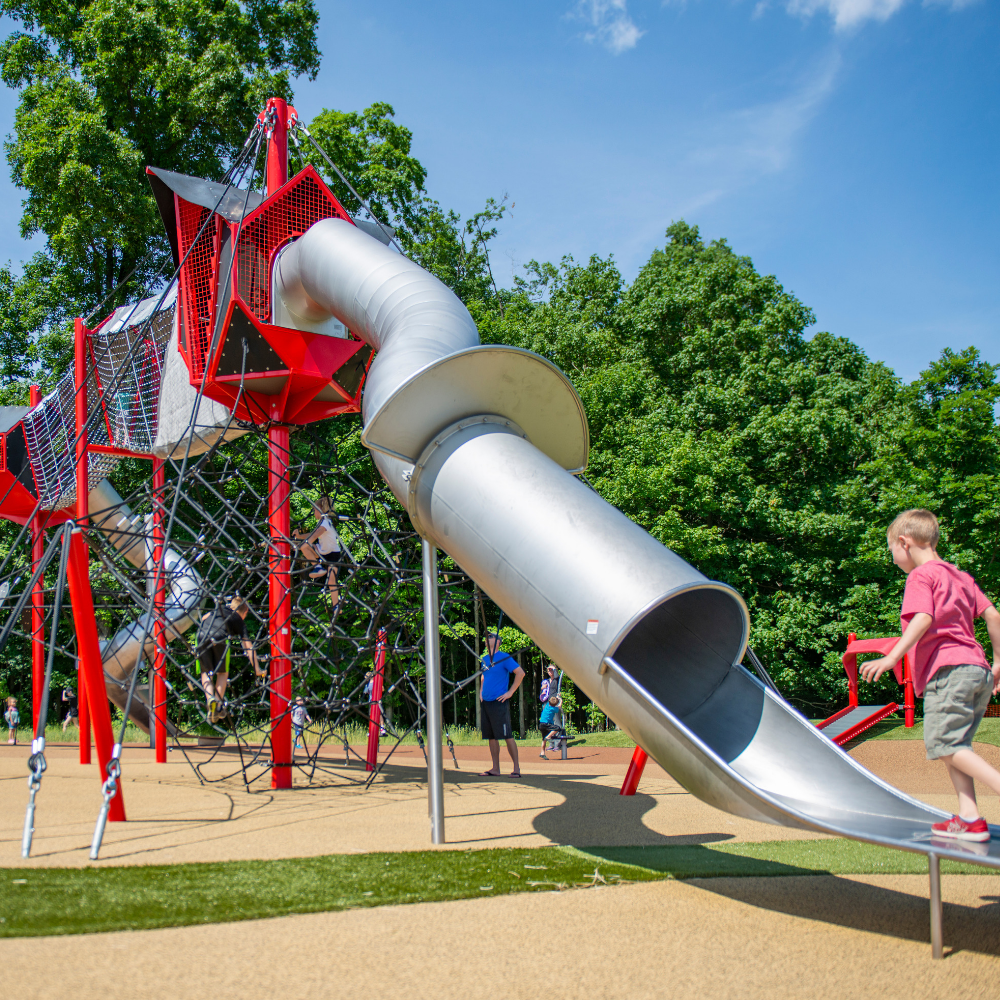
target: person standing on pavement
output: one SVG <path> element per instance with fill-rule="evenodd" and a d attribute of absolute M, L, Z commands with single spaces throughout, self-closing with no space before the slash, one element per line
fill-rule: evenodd
<path fill-rule="evenodd" d="M 492 768 L 479 776 L 501 776 L 499 740 L 504 739 L 513 763 L 512 777 L 520 777 L 518 750 L 513 734 L 510 711 L 510 699 L 521 684 L 525 675 L 512 656 L 500 649 L 500 637 L 495 631 L 487 634 L 487 651 L 482 657 L 483 669 L 480 693 L 482 736 L 488 741 L 492 759 Z"/>

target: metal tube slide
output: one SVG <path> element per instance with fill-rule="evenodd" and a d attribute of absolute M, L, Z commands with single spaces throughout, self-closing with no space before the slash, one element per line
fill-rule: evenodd
<path fill-rule="evenodd" d="M 136 567 L 146 572 L 147 591 L 151 592 L 156 572 L 151 518 L 137 518 L 108 481 L 104 480 L 91 490 L 88 498 L 91 521 L 106 535 L 113 546 Z M 111 638 L 100 643 L 108 697 L 120 708 L 124 709 L 132 672 L 138 667 L 143 655 L 151 659 L 156 649 L 156 638 L 152 620 L 147 613 L 123 627 Z M 167 641 L 180 637 L 196 624 L 204 590 L 201 576 L 175 549 L 167 547 L 163 557 L 163 571 L 166 593 L 164 608 Z M 129 717 L 145 732 L 149 732 L 149 706 L 137 694 L 133 699 Z M 167 720 L 167 731 L 173 736 L 176 730 Z M 145 631 L 144 651 L 139 648 Z"/>
<path fill-rule="evenodd" d="M 290 313 L 314 320 L 333 314 L 380 352 L 369 372 L 363 405 L 366 439 L 381 473 L 425 539 L 447 552 L 574 681 L 649 754 L 690 791 L 716 807 L 741 816 L 1000 867 L 1000 840 L 979 844 L 931 841 L 930 825 L 947 814 L 914 800 L 869 773 L 740 665 L 748 638 L 748 612 L 740 595 L 726 585 L 708 580 L 566 471 L 581 466 L 571 456 L 582 440 L 573 417 L 545 359 L 499 347 L 476 347 L 478 336 L 469 313 L 441 282 L 341 220 L 323 220 L 285 250 L 278 261 L 275 284 Z M 515 390 L 506 395 L 492 383 L 474 384 L 469 359 L 490 356 L 495 383 L 511 382 Z M 459 386 L 444 376 L 465 373 Z M 550 416 L 540 423 L 533 412 L 540 408 Z M 553 426 L 561 413 L 563 438 Z"/>

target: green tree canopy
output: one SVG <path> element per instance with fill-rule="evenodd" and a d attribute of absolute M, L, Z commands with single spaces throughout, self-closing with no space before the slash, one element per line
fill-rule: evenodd
<path fill-rule="evenodd" d="M 22 278 L 9 284 L 3 328 L 5 346 L 27 348 L 31 331 L 50 333 L 39 341 L 43 366 L 61 368 L 66 347 L 56 328 L 63 319 L 89 311 L 135 271 L 119 297 L 123 302 L 152 283 L 169 253 L 143 171 L 148 164 L 206 177 L 218 177 L 242 143 L 267 95 L 291 96 L 290 76 L 318 72 L 317 14 L 313 0 L 184 0 L 153 0 L 74 2 L 63 0 L 0 0 L 0 11 L 20 26 L 0 44 L 0 77 L 20 94 L 14 131 L 5 147 L 15 183 L 26 191 L 20 234 L 46 236 L 46 247 L 29 261 Z"/>
<path fill-rule="evenodd" d="M 825 708 L 843 698 L 846 687 L 839 657 L 848 632 L 897 635 L 902 578 L 887 556 L 884 528 L 901 508 L 926 505 L 943 519 L 942 554 L 970 570 L 993 597 L 1000 597 L 1000 569 L 994 556 L 1000 536 L 1000 487 L 996 486 L 1000 440 L 996 419 L 1000 368 L 981 361 L 976 351 L 946 352 L 910 387 L 845 338 L 804 332 L 814 319 L 809 309 L 721 240 L 705 245 L 696 228 L 680 221 L 667 229 L 667 244 L 654 252 L 633 283 L 626 285 L 612 260 L 593 257 L 583 266 L 567 257 L 557 266 L 532 262 L 527 278 L 481 322 L 484 339 L 525 347 L 547 356 L 572 377 L 588 412 L 592 444 L 588 475 L 598 492 L 707 575 L 728 582 L 744 595 L 752 612 L 753 640 L 784 691 L 802 704 Z"/>

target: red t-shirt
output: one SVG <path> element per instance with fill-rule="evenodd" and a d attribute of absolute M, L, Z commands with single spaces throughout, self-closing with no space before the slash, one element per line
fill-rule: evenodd
<path fill-rule="evenodd" d="M 933 620 L 913 651 L 915 693 L 921 696 L 930 678 L 943 667 L 966 664 L 980 665 L 989 670 L 984 651 L 975 639 L 973 619 L 981 616 L 992 605 L 969 574 L 942 560 L 932 560 L 914 569 L 907 577 L 900 618 L 904 631 L 915 613 L 931 614 Z"/>

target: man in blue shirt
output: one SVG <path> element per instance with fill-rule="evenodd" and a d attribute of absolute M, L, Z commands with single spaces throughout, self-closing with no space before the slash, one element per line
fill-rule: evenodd
<path fill-rule="evenodd" d="M 482 735 L 488 741 L 492 758 L 492 768 L 480 776 L 501 776 L 499 740 L 504 738 L 513 763 L 512 777 L 520 777 L 518 750 L 513 737 L 509 700 L 520 685 L 524 677 L 524 672 L 509 654 L 500 650 L 500 640 L 497 633 L 493 632 L 487 634 L 487 653 L 482 656 L 483 670 L 480 694 Z M 509 683 L 513 674 L 513 684 Z"/>

